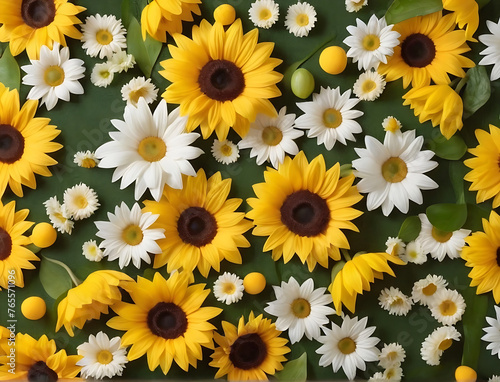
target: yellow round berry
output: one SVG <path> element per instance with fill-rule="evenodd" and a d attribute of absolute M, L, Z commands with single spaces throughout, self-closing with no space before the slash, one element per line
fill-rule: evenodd
<path fill-rule="evenodd" d="M 321 68 L 327 73 L 334 75 L 342 73 L 346 67 L 347 63 L 347 56 L 345 51 L 342 47 L 336 46 L 331 46 L 324 49 L 321 53 L 319 59 L 319 63 Z"/>
<path fill-rule="evenodd" d="M 245 292 L 254 295 L 261 293 L 264 289 L 266 285 L 266 280 L 264 275 L 258 272 L 253 272 L 248 274 L 244 278 L 243 283 Z"/>
<path fill-rule="evenodd" d="M 43 222 L 36 225 L 32 230 L 31 239 L 34 245 L 40 248 L 46 248 L 51 246 L 55 242 L 57 237 L 57 233 L 53 226 L 47 222 Z"/>
<path fill-rule="evenodd" d="M 235 20 L 236 15 L 235 10 L 233 6 L 229 4 L 222 4 L 215 9 L 214 13 L 214 17 L 215 21 L 220 23 L 223 25 L 228 25 L 232 24 Z"/>
<path fill-rule="evenodd" d="M 470 367 L 466 366 L 460 366 L 456 368 L 455 373 L 455 378 L 457 382 L 476 382 L 477 378 L 477 374 L 475 370 Z"/>
<path fill-rule="evenodd" d="M 39 320 L 45 315 L 46 311 L 46 305 L 45 301 L 41 298 L 36 296 L 32 296 L 25 299 L 21 305 L 21 311 L 24 317 L 30 320 Z"/>

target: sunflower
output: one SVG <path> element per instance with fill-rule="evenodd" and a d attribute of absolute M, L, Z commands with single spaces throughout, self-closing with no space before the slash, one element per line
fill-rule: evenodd
<path fill-rule="evenodd" d="M 477 294 L 485 293 L 492 291 L 496 304 L 500 304 L 500 236 L 498 232 L 500 232 L 500 216 L 494 211 L 490 212 L 489 220 L 484 219 L 482 220 L 484 232 L 476 232 L 469 236 L 465 240 L 468 245 L 463 248 L 461 256 L 466 261 L 465 265 L 472 268 L 468 275 L 472 280 L 470 284 L 471 287 L 477 286 Z"/>
<path fill-rule="evenodd" d="M 190 272 L 197 268 L 203 276 L 207 277 L 211 267 L 220 272 L 220 262 L 225 259 L 233 263 L 241 264 L 242 260 L 238 247 L 249 247 L 251 243 L 242 235 L 253 226 L 249 221 L 244 219 L 244 213 L 235 211 L 243 200 L 237 198 L 227 199 L 231 185 L 231 179 L 222 180 L 220 172 L 215 173 L 207 180 L 204 170 L 200 169 L 195 177 L 184 176 L 183 180 L 184 188 L 179 190 L 166 186 L 162 198 L 159 202 L 145 201 L 144 212 L 150 212 L 156 215 L 160 215 L 152 228 L 163 228 L 166 239 L 157 240 L 163 252 L 156 255 L 154 261 L 154 268 L 159 268 L 166 264 L 168 272 L 181 268 Z"/>
<path fill-rule="evenodd" d="M 467 23 L 467 26 L 465 30 L 466 34 L 466 39 L 473 42 L 478 41 L 472 37 L 479 25 L 479 8 L 478 4 L 476 0 L 443 0 L 443 8 L 449 11 L 453 12 L 453 16 L 455 17 L 455 22 L 458 24 L 459 28 L 463 28 Z"/>
<path fill-rule="evenodd" d="M 386 81 L 393 81 L 402 77 L 404 88 L 407 88 L 410 83 L 415 87 L 430 85 L 431 79 L 437 84 L 450 84 L 449 73 L 458 77 L 465 77 L 464 68 L 469 68 L 475 65 L 473 61 L 460 55 L 470 50 L 466 42 L 466 32 L 462 30 L 454 30 L 455 22 L 453 14 L 442 16 L 441 12 L 436 12 L 428 15 L 415 17 L 396 24 L 393 29 L 400 33 L 401 45 L 394 47 L 394 54 L 388 58 L 388 62 L 379 66 L 378 70 L 380 74 L 386 75 Z"/>
<path fill-rule="evenodd" d="M 340 259 L 339 248 L 349 248 L 349 243 L 341 229 L 359 231 L 351 221 L 363 213 L 351 207 L 363 198 L 353 185 L 354 175 L 339 179 L 341 166 L 337 163 L 327 171 L 323 155 L 318 155 L 310 164 L 302 150 L 293 159 L 287 157 L 277 170 L 269 168 L 264 173 L 265 183 L 254 184 L 253 189 L 258 198 L 250 198 L 246 201 L 253 209 L 247 213 L 247 217 L 254 220 L 253 234 L 257 236 L 269 236 L 263 247 L 264 251 L 272 250 L 272 257 L 275 261 L 283 257 L 286 264 L 296 252 L 303 264 L 306 261 L 311 272 L 317 263 L 326 268 L 328 267 L 328 258 Z"/>
<path fill-rule="evenodd" d="M 476 157 L 464 160 L 464 164 L 472 170 L 464 176 L 464 180 L 472 182 L 469 191 L 478 191 L 476 198 L 477 203 L 481 203 L 488 199 L 493 198 L 493 208 L 500 206 L 500 169 L 499 165 L 500 151 L 500 129 L 496 126 L 489 124 L 490 133 L 480 129 L 475 129 L 475 134 L 478 141 L 478 146 L 468 151 Z"/>
<path fill-rule="evenodd" d="M 56 344 L 54 340 L 48 340 L 47 336 L 43 335 L 37 340 L 27 334 L 17 333 L 14 342 L 10 337 L 0 339 L 0 380 L 18 380 L 41 381 L 55 381 L 59 379 L 68 379 L 75 378 L 82 368 L 76 364 L 83 356 L 75 355 L 68 356 L 65 350 L 56 351 Z M 15 373 L 12 374 L 11 358 L 13 342 L 15 345 Z"/>
<path fill-rule="evenodd" d="M 29 58 L 38 60 L 41 47 L 45 45 L 52 49 L 53 43 L 57 42 L 66 47 L 65 35 L 75 39 L 80 39 L 83 34 L 73 25 L 82 23 L 76 16 L 79 13 L 86 10 L 86 8 L 72 4 L 66 0 L 0 0 L 0 26 L 0 42 L 10 42 L 10 52 L 15 56 L 19 54 L 26 49 Z"/>
<path fill-rule="evenodd" d="M 163 61 L 161 64 L 165 70 L 159 72 L 172 83 L 163 94 L 167 102 L 180 104 L 180 114 L 189 116 L 186 128 L 188 132 L 193 131 L 199 124 L 205 140 L 215 131 L 219 140 L 226 139 L 230 126 L 243 138 L 249 130 L 250 123 L 254 121 L 258 112 L 276 117 L 276 111 L 268 98 L 279 97 L 281 93 L 275 84 L 281 80 L 282 74 L 272 70 L 280 64 L 281 60 L 270 57 L 275 44 L 269 42 L 257 43 L 258 30 L 254 29 L 243 36 L 241 19 L 237 19 L 226 31 L 220 22 L 212 25 L 205 20 L 193 27 L 192 40 L 180 34 L 173 35 L 177 47 L 169 45 L 170 54 L 173 58 Z"/>
<path fill-rule="evenodd" d="M 155 274 L 153 281 L 140 277 L 129 289 L 129 293 L 134 303 L 119 302 L 111 307 L 119 315 L 112 318 L 106 324 L 114 329 L 127 331 L 122 337 L 122 347 L 132 345 L 128 353 L 128 358 L 131 362 L 147 353 L 148 366 L 152 372 L 159 364 L 164 374 L 168 373 L 173 361 L 186 372 L 190 365 L 196 368 L 197 361 L 202 359 L 202 346 L 213 349 L 213 331 L 215 327 L 207 321 L 221 313 L 222 309 L 211 307 L 200 307 L 211 291 L 204 288 L 204 284 L 189 285 L 189 279 L 190 273 L 182 272 L 174 272 L 167 281 L 159 273 Z"/>
<path fill-rule="evenodd" d="M 34 118 L 35 113 L 38 105 L 38 101 L 28 99 L 20 109 L 19 95 L 17 89 L 10 91 L 0 82 L 0 131 L 0 197 L 4 195 L 7 185 L 19 197 L 23 196 L 22 184 L 35 190 L 36 186 L 35 174 L 46 176 L 52 176 L 47 167 L 58 163 L 46 154 L 59 150 L 63 145 L 51 141 L 61 133 L 55 126 L 49 124 L 50 120 L 46 118 Z"/>
<path fill-rule="evenodd" d="M 214 358 L 209 365 L 219 369 L 215 376 L 215 380 L 227 374 L 230 381 L 255 380 L 268 380 L 266 374 L 274 375 L 275 371 L 283 370 L 282 362 L 287 361 L 283 355 L 291 351 L 286 345 L 288 340 L 279 336 L 282 332 L 277 330 L 271 320 L 263 318 L 262 314 L 257 317 L 251 311 L 246 325 L 243 315 L 240 319 L 237 327 L 228 322 L 222 321 L 224 336 L 215 333 L 214 338 L 218 346 L 210 357 Z"/>
<path fill-rule="evenodd" d="M 35 266 L 29 261 L 39 261 L 39 258 L 31 251 L 24 246 L 31 244 L 31 240 L 22 234 L 34 224 L 25 220 L 29 213 L 29 209 L 24 209 L 19 211 L 15 211 L 15 201 L 12 201 L 4 206 L 0 200 L 0 292 L 2 288 L 7 289 L 11 283 L 19 287 L 24 287 L 24 282 L 22 269 L 35 269 Z"/>

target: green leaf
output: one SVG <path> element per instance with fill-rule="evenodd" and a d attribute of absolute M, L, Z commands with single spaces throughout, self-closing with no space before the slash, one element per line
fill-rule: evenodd
<path fill-rule="evenodd" d="M 333 282 L 338 273 L 341 271 L 346 263 L 346 262 L 342 260 L 337 262 L 336 262 L 332 268 L 331 275 L 331 282 Z"/>
<path fill-rule="evenodd" d="M 20 69 L 18 64 L 16 60 L 12 55 L 8 46 L 8 44 L 4 49 L 1 57 L 0 58 L 0 82 L 12 90 L 20 88 Z"/>
<path fill-rule="evenodd" d="M 423 16 L 443 9 L 442 0 L 394 0 L 384 16 L 388 24 L 394 24 L 416 16 Z"/>
<path fill-rule="evenodd" d="M 122 0 L 121 11 L 121 19 L 123 24 L 126 29 L 128 29 L 130 21 L 132 16 L 131 11 L 131 6 L 130 1 L 132 0 Z"/>
<path fill-rule="evenodd" d="M 481 338 L 483 334 L 482 329 L 484 325 L 489 301 L 488 295 L 482 294 L 480 295 L 476 295 L 476 288 L 469 287 L 464 291 L 463 295 L 466 301 L 467 308 L 464 313 L 462 321 L 464 333 L 464 345 L 462 359 L 462 365 L 468 366 L 476 370 L 477 370 L 481 346 Z"/>
<path fill-rule="evenodd" d="M 401 226 L 398 236 L 403 242 L 411 242 L 417 238 L 421 230 L 421 222 L 418 216 L 410 216 L 405 219 Z"/>
<path fill-rule="evenodd" d="M 486 5 L 491 1 L 489 0 L 476 0 L 476 2 L 477 2 L 480 9 Z"/>
<path fill-rule="evenodd" d="M 72 278 L 66 269 L 53 260 L 42 256 L 39 275 L 41 283 L 44 289 L 49 296 L 55 299 L 73 287 Z"/>
<path fill-rule="evenodd" d="M 464 155 L 467 150 L 467 146 L 463 139 L 460 135 L 455 134 L 451 138 L 447 140 L 443 135 L 429 142 L 429 148 L 434 151 L 435 155 L 443 159 L 450 160 L 458 160 Z"/>
<path fill-rule="evenodd" d="M 442 231 L 448 232 L 452 232 L 461 228 L 467 220 L 467 206 L 463 204 L 441 203 L 443 204 L 436 204 L 429 206 L 426 210 L 426 214 L 431 224 L 436 228 Z"/>
<path fill-rule="evenodd" d="M 491 95 L 490 79 L 484 66 L 475 65 L 476 66 L 468 70 L 466 76 L 467 83 L 465 89 L 463 96 L 464 112 L 464 119 L 469 117 L 473 114 L 487 102 Z"/>
<path fill-rule="evenodd" d="M 457 203 L 465 203 L 465 197 L 464 178 L 465 174 L 469 171 L 465 166 L 462 161 L 455 161 L 451 162 L 450 161 L 449 172 L 452 187 L 455 193 Z"/>
<path fill-rule="evenodd" d="M 288 361 L 284 366 L 283 370 L 275 373 L 276 379 L 284 381 L 295 382 L 303 382 L 307 380 L 307 355 L 305 351 L 300 357 L 294 360 Z"/>
<path fill-rule="evenodd" d="M 127 34 L 127 38 L 128 52 L 134 56 L 139 67 L 146 77 L 150 77 L 154 65 L 162 49 L 162 43 L 147 35 L 145 40 L 142 39 L 141 28 L 139 23 L 135 17 L 131 17 Z"/>
<path fill-rule="evenodd" d="M 483 229 L 482 219 L 488 219 L 490 214 L 490 209 L 485 209 L 476 204 L 471 204 L 467 203 L 467 222 L 463 225 L 474 232 L 477 231 L 482 231 Z"/>

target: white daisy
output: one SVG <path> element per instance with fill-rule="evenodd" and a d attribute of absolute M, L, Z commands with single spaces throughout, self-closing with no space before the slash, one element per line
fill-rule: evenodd
<path fill-rule="evenodd" d="M 141 263 L 141 259 L 149 265 L 151 261 L 150 254 L 158 254 L 162 251 L 156 241 L 165 238 L 164 229 L 160 228 L 149 228 L 157 219 L 159 215 L 154 215 L 150 212 L 142 213 L 139 204 L 135 203 L 130 211 L 126 204 L 122 201 L 121 206 L 116 206 L 113 214 L 109 212 L 107 214 L 109 221 L 96 221 L 94 222 L 99 231 L 95 235 L 105 240 L 100 243 L 100 248 L 104 248 L 104 256 L 107 256 L 110 261 L 118 259 L 120 268 L 127 266 L 132 261 L 135 267 L 140 268 Z"/>
<path fill-rule="evenodd" d="M 440 364 L 440 358 L 445 350 L 447 350 L 452 344 L 454 340 L 459 342 L 461 335 L 454 326 L 444 326 L 436 329 L 428 336 L 427 336 L 422 344 L 420 352 L 422 358 L 428 365 L 435 366 Z"/>
<path fill-rule="evenodd" d="M 108 61 L 109 62 L 99 63 L 95 64 L 90 77 L 91 81 L 94 85 L 98 87 L 102 87 L 106 88 L 113 80 L 114 76 L 114 72 L 112 69 L 112 63 Z"/>
<path fill-rule="evenodd" d="M 230 164 L 236 162 L 239 157 L 239 150 L 236 144 L 231 141 L 226 139 L 221 141 L 215 138 L 211 148 L 212 154 L 217 161 L 224 164 Z"/>
<path fill-rule="evenodd" d="M 490 77 L 491 81 L 493 81 L 500 78 L 500 20 L 496 23 L 490 20 L 486 20 L 486 24 L 491 34 L 484 34 L 479 36 L 478 38 L 480 42 L 488 47 L 478 54 L 486 56 L 479 61 L 478 65 L 494 65 L 492 69 Z"/>
<path fill-rule="evenodd" d="M 399 257 L 407 263 L 413 263 L 419 265 L 424 263 L 427 261 L 427 257 L 426 253 L 422 249 L 420 243 L 416 241 L 410 241 L 406 246 L 405 253 Z"/>
<path fill-rule="evenodd" d="M 75 223 L 71 219 L 71 215 L 66 206 L 60 204 L 56 197 L 52 197 L 43 203 L 46 209 L 46 212 L 54 228 L 56 228 L 59 232 L 71 234 Z"/>
<path fill-rule="evenodd" d="M 500 359 L 500 308 L 496 305 L 494 306 L 495 310 L 496 318 L 490 317 L 486 317 L 486 321 L 491 326 L 483 328 L 486 333 L 480 338 L 484 341 L 489 343 L 486 348 L 487 350 L 491 350 L 491 354 L 493 355 L 497 354 Z"/>
<path fill-rule="evenodd" d="M 113 53 L 123 50 L 127 47 L 126 40 L 126 30 L 122 24 L 121 20 L 117 19 L 114 15 L 106 15 L 102 16 L 97 14 L 86 18 L 85 23 L 81 25 L 82 33 L 81 41 L 84 42 L 82 48 L 86 50 L 86 54 L 92 57 L 95 57 L 99 55 L 99 58 L 111 57 Z"/>
<path fill-rule="evenodd" d="M 74 163 L 78 165 L 79 167 L 88 168 L 93 168 L 97 166 L 99 162 L 99 160 L 95 155 L 95 153 L 90 151 L 91 150 L 88 150 L 84 152 L 80 151 L 75 153 L 74 158 Z"/>
<path fill-rule="evenodd" d="M 347 144 L 346 140 L 355 141 L 353 134 L 363 132 L 360 124 L 353 120 L 363 115 L 363 112 L 351 109 L 358 104 L 360 100 L 356 98 L 350 98 L 351 90 L 348 90 L 341 94 L 339 87 L 332 89 L 329 87 L 325 88 L 321 87 L 320 93 L 314 93 L 312 101 L 297 103 L 297 106 L 305 113 L 296 119 L 296 128 L 308 129 L 307 136 L 310 138 L 317 138 L 318 145 L 324 144 L 327 150 L 331 150 L 337 140 L 344 145 Z"/>
<path fill-rule="evenodd" d="M 488 379 L 488 382 L 500 382 L 500 376 L 494 375 Z"/>
<path fill-rule="evenodd" d="M 382 125 L 385 131 L 395 132 L 396 131 L 400 130 L 402 126 L 400 121 L 394 117 L 392 116 L 388 116 L 383 120 Z"/>
<path fill-rule="evenodd" d="M 388 311 L 390 315 L 402 316 L 406 316 L 411 309 L 412 305 L 412 300 L 398 289 L 400 288 L 389 287 L 391 288 L 384 288 L 381 292 L 378 299 L 379 300 L 379 304 L 383 309 Z"/>
<path fill-rule="evenodd" d="M 396 365 L 395 365 L 385 369 L 383 375 L 386 381 L 397 381 L 397 382 L 401 381 L 401 380 L 403 376 L 403 371 L 401 367 Z"/>
<path fill-rule="evenodd" d="M 220 301 L 228 305 L 235 303 L 241 300 L 243 296 L 244 288 L 243 284 L 243 280 L 235 274 L 225 272 L 217 278 L 218 279 L 214 282 L 213 291 L 214 295 L 218 301 Z"/>
<path fill-rule="evenodd" d="M 465 244 L 465 239 L 472 231 L 465 229 L 461 229 L 451 232 L 441 231 L 432 225 L 425 214 L 422 213 L 418 215 L 421 222 L 421 230 L 416 240 L 421 244 L 422 250 L 426 253 L 430 253 L 431 257 L 439 261 L 443 261 L 446 256 L 452 259 L 459 258 L 461 255 L 461 251 Z"/>
<path fill-rule="evenodd" d="M 461 317 L 465 311 L 466 305 L 465 300 L 461 294 L 454 290 L 443 288 L 435 293 L 433 300 L 428 304 L 432 315 L 438 322 L 444 325 L 454 325 L 463 318 Z"/>
<path fill-rule="evenodd" d="M 400 33 L 392 30 L 393 25 L 388 26 L 384 17 L 379 19 L 373 14 L 366 25 L 360 18 L 356 18 L 356 26 L 349 25 L 346 30 L 351 34 L 342 41 L 351 48 L 347 52 L 347 56 L 352 58 L 353 63 L 358 62 L 358 70 L 362 69 L 367 70 L 372 68 L 377 69 L 380 62 L 387 63 L 387 56 L 392 56 L 394 47 L 400 44 L 399 39 Z"/>
<path fill-rule="evenodd" d="M 304 335 L 310 340 L 319 338 L 321 334 L 321 328 L 330 321 L 326 316 L 335 313 L 335 310 L 328 305 L 332 303 L 331 294 L 325 294 L 326 288 L 320 288 L 314 289 L 314 282 L 312 278 L 307 279 L 301 286 L 292 276 L 287 282 L 282 281 L 280 286 L 273 286 L 274 291 L 276 296 L 276 300 L 268 302 L 268 306 L 264 309 L 267 313 L 278 317 L 275 324 L 277 330 L 282 331 L 288 330 L 289 337 L 292 344 L 300 341 Z"/>
<path fill-rule="evenodd" d="M 372 362 L 378 360 L 378 356 L 379 350 L 375 347 L 380 340 L 376 337 L 371 337 L 376 328 L 374 326 L 366 328 L 367 320 L 367 316 L 358 321 L 357 317 L 351 318 L 345 315 L 341 327 L 332 322 L 332 329 L 323 328 L 325 335 L 321 336 L 317 339 L 322 345 L 315 352 L 322 355 L 319 361 L 319 365 L 325 367 L 331 365 L 334 372 L 337 372 L 341 367 L 349 380 L 355 379 L 356 369 L 365 370 L 366 368 L 365 362 Z"/>
<path fill-rule="evenodd" d="M 317 19 L 316 16 L 316 12 L 313 6 L 306 2 L 299 2 L 289 6 L 287 12 L 285 21 L 285 25 L 288 31 L 293 34 L 297 37 L 301 37 L 308 36 L 309 32 L 314 26 Z"/>
<path fill-rule="evenodd" d="M 346 10 L 349 12 L 358 12 L 362 7 L 367 5 L 368 4 L 368 0 L 345 0 L 345 2 Z"/>
<path fill-rule="evenodd" d="M 383 215 L 388 216 L 395 207 L 403 213 L 408 213 L 410 200 L 418 204 L 423 204 L 423 197 L 421 191 L 437 188 L 438 184 L 424 174 L 436 167 L 438 163 L 430 160 L 434 155 L 433 151 L 429 150 L 420 151 L 425 139 L 421 136 L 415 137 L 415 129 L 403 133 L 399 131 L 393 132 L 386 132 L 383 144 L 373 137 L 369 136 L 364 137 L 366 148 L 354 148 L 360 158 L 353 161 L 352 166 L 357 170 L 353 173 L 361 179 L 356 186 L 361 193 L 368 193 L 367 200 L 367 207 L 370 211 L 382 206 Z"/>
<path fill-rule="evenodd" d="M 405 243 L 398 237 L 388 237 L 387 241 L 385 242 L 386 248 L 386 253 L 391 254 L 398 256 L 402 255 L 405 251 Z"/>
<path fill-rule="evenodd" d="M 144 98 L 140 98 L 136 107 L 132 106 L 125 106 L 124 121 L 115 119 L 110 121 L 119 131 L 109 133 L 112 140 L 100 146 L 96 151 L 96 156 L 101 159 L 98 167 L 107 168 L 116 168 L 113 174 L 112 181 L 114 182 L 121 178 L 121 190 L 135 182 L 135 199 L 138 200 L 148 188 L 157 202 L 161 197 L 165 185 L 178 189 L 182 189 L 182 174 L 195 176 L 196 172 L 188 161 L 196 158 L 203 153 L 201 149 L 189 146 L 199 137 L 199 133 L 184 133 L 187 117 L 179 117 L 179 108 L 174 109 L 169 115 L 165 100 L 162 100 L 152 114 Z"/>
<path fill-rule="evenodd" d="M 384 77 L 375 71 L 369 70 L 360 75 L 354 84 L 353 89 L 354 94 L 361 100 L 368 101 L 373 101 L 377 99 L 383 92 L 385 88 L 386 84 Z"/>
<path fill-rule="evenodd" d="M 406 353 L 404 349 L 400 344 L 396 343 L 392 343 L 388 344 L 384 344 L 379 355 L 379 365 L 385 369 L 395 366 L 399 366 L 404 360 L 406 356 Z"/>
<path fill-rule="evenodd" d="M 275 24 L 278 19 L 279 15 L 279 6 L 272 0 L 257 0 L 251 4 L 249 11 L 250 20 L 252 21 L 254 25 L 261 28 L 268 29 Z"/>
<path fill-rule="evenodd" d="M 103 256 L 103 252 L 98 246 L 95 240 L 90 240 L 83 243 L 82 248 L 82 253 L 85 257 L 87 259 L 90 261 L 98 262 L 102 260 Z"/>
<path fill-rule="evenodd" d="M 29 99 L 36 100 L 41 99 L 40 106 L 46 105 L 47 110 L 53 109 L 59 100 L 70 101 L 70 94 L 84 94 L 84 89 L 78 80 L 84 77 L 85 68 L 83 60 L 77 59 L 70 59 L 69 47 L 63 47 L 61 50 L 59 43 L 55 42 L 51 51 L 46 45 L 41 47 L 39 60 L 30 60 L 31 65 L 20 66 L 22 70 L 27 73 L 22 80 L 22 84 L 33 86 L 30 90 L 27 97 Z"/>
<path fill-rule="evenodd" d="M 87 342 L 81 344 L 77 347 L 78 355 L 84 356 L 75 364 L 79 366 L 83 366 L 81 370 L 81 376 L 84 378 L 94 378 L 96 379 L 111 378 L 115 376 L 121 376 L 127 362 L 128 362 L 126 349 L 121 346 L 121 337 L 115 337 L 111 339 L 103 332 L 101 331 L 95 336 L 91 334 Z"/>
<path fill-rule="evenodd" d="M 127 105 L 131 105 L 136 106 L 138 101 L 141 97 L 145 99 L 148 104 L 150 104 L 156 100 L 157 96 L 158 90 L 155 86 L 151 81 L 151 77 L 147 79 L 143 76 L 132 78 L 127 84 L 125 84 L 121 89 L 122 99 L 127 102 Z"/>
<path fill-rule="evenodd" d="M 109 61 L 111 65 L 111 69 L 113 72 L 120 73 L 124 71 L 126 72 L 136 64 L 135 57 L 131 54 L 129 54 L 125 51 L 118 51 L 112 55 Z"/>
<path fill-rule="evenodd" d="M 264 114 L 258 114 L 254 122 L 250 125 L 250 129 L 246 136 L 238 143 L 238 148 L 241 149 L 251 148 L 250 157 L 257 157 L 256 160 L 257 165 L 262 165 L 266 160 L 270 161 L 273 167 L 276 168 L 284 161 L 285 153 L 292 155 L 296 155 L 299 151 L 298 147 L 294 140 L 305 133 L 294 128 L 295 114 L 286 114 L 286 107 L 282 107 L 276 118 L 270 117 Z"/>
<path fill-rule="evenodd" d="M 384 382 L 387 380 L 382 372 L 376 372 L 373 376 L 368 379 L 368 382 Z"/>
<path fill-rule="evenodd" d="M 96 192 L 85 184 L 81 183 L 65 190 L 63 198 L 66 207 L 71 216 L 75 220 L 81 220 L 89 217 L 97 210 L 100 205 Z"/>
<path fill-rule="evenodd" d="M 425 279 L 421 279 L 414 283 L 412 290 L 412 300 L 416 303 L 418 302 L 424 306 L 428 306 L 432 302 L 435 297 L 436 292 L 445 289 L 448 283 L 442 276 L 428 274 Z"/>

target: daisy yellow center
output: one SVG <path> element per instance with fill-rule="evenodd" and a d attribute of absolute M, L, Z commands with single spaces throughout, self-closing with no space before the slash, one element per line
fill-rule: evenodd
<path fill-rule="evenodd" d="M 291 309 L 295 317 L 302 319 L 307 317 L 310 315 L 311 311 L 311 307 L 309 302 L 305 299 L 301 298 L 298 298 L 293 301 L 291 305 Z"/>
<path fill-rule="evenodd" d="M 422 289 L 422 293 L 427 296 L 431 296 L 436 292 L 437 288 L 437 286 L 433 283 L 431 283 Z"/>
<path fill-rule="evenodd" d="M 268 8 L 264 8 L 260 10 L 259 15 L 259 19 L 262 20 L 268 20 L 272 15 L 271 11 Z"/>
<path fill-rule="evenodd" d="M 431 233 L 433 238 L 438 242 L 442 243 L 446 243 L 452 237 L 453 233 L 451 232 L 441 230 L 437 229 L 439 228 L 433 227 Z"/>
<path fill-rule="evenodd" d="M 457 307 L 455 303 L 453 301 L 449 300 L 444 300 L 446 301 L 441 302 L 439 306 L 440 312 L 443 316 L 453 316 L 457 311 Z"/>
<path fill-rule="evenodd" d="M 231 295 L 235 293 L 236 289 L 236 287 L 234 283 L 230 282 L 227 282 L 222 285 L 222 291 L 224 294 Z"/>
<path fill-rule="evenodd" d="M 443 351 L 448 349 L 452 344 L 453 340 L 451 339 L 446 339 L 442 341 L 441 342 L 438 347 L 439 350 Z"/>
<path fill-rule="evenodd" d="M 41 28 L 47 26 L 53 22 L 56 14 L 55 4 L 55 0 L 22 0 L 21 7 L 21 16 L 24 22 L 30 27 L 34 29 Z"/>
<path fill-rule="evenodd" d="M 104 69 L 100 71 L 99 74 L 102 78 L 106 79 L 107 78 L 111 75 L 111 73 L 108 69 Z"/>
<path fill-rule="evenodd" d="M 12 240 L 10 234 L 4 229 L 0 227 L 0 261 L 2 261 L 6 259 L 10 256 L 12 249 Z"/>
<path fill-rule="evenodd" d="M 406 178 L 408 171 L 406 164 L 403 160 L 398 157 L 391 157 L 383 163 L 382 168 L 382 174 L 385 180 L 390 183 L 396 183 L 400 182 Z"/>
<path fill-rule="evenodd" d="M 100 29 L 102 30 L 97 31 L 96 36 L 96 41 L 101 45 L 106 45 L 110 44 L 113 40 L 113 35 L 109 31 L 105 29 Z"/>
<path fill-rule="evenodd" d="M 125 243 L 131 246 L 135 246 L 141 243 L 143 239 L 143 234 L 142 230 L 138 225 L 134 224 L 129 224 L 122 232 L 122 238 Z"/>
<path fill-rule="evenodd" d="M 144 88 L 141 87 L 140 89 L 134 90 L 129 93 L 129 98 L 132 104 L 136 105 L 141 97 L 145 98 L 145 97 L 148 93 L 148 91 Z"/>
<path fill-rule="evenodd" d="M 342 124 L 343 120 L 341 112 L 338 110 L 333 108 L 329 108 L 324 111 L 323 116 L 323 122 L 326 127 L 331 128 L 336 128 L 340 126 Z"/>
<path fill-rule="evenodd" d="M 102 350 L 97 353 L 96 358 L 97 362 L 101 364 L 106 365 L 113 361 L 113 356 L 111 352 L 108 350 Z"/>
<path fill-rule="evenodd" d="M 398 121 L 394 118 L 390 118 L 387 123 L 385 127 L 386 132 L 387 131 L 394 132 L 399 130 L 400 128 Z"/>
<path fill-rule="evenodd" d="M 81 166 L 84 168 L 93 168 L 97 165 L 95 160 L 91 158 L 86 158 L 82 160 Z"/>
<path fill-rule="evenodd" d="M 65 73 L 63 69 L 59 66 L 57 65 L 53 65 L 45 69 L 44 76 L 44 80 L 45 84 L 49 86 L 54 87 L 61 85 L 64 81 L 65 77 Z"/>
<path fill-rule="evenodd" d="M 377 86 L 376 82 L 372 80 L 368 79 L 369 80 L 365 80 L 362 85 L 362 91 L 365 93 L 369 93 L 375 90 Z"/>
<path fill-rule="evenodd" d="M 77 208 L 82 209 L 86 208 L 88 205 L 88 201 L 86 197 L 82 195 L 78 195 L 73 201 L 74 204 Z"/>
<path fill-rule="evenodd" d="M 300 27 L 304 27 L 308 25 L 309 23 L 309 17 L 307 14 L 303 13 L 297 15 L 295 20 L 298 26 Z"/>
<path fill-rule="evenodd" d="M 386 357 L 390 362 L 391 360 L 391 362 L 396 360 L 398 356 L 397 352 L 393 351 L 391 352 L 389 352 Z"/>
<path fill-rule="evenodd" d="M 264 129 L 262 133 L 262 139 L 265 144 L 269 146 L 275 146 L 279 144 L 281 142 L 283 135 L 281 130 L 274 126 L 269 126 L 265 128 Z"/>
<path fill-rule="evenodd" d="M 395 298 L 393 302 L 392 301 L 391 306 L 396 307 L 402 306 L 404 303 L 403 299 L 399 297 Z"/>
<path fill-rule="evenodd" d="M 393 377 L 394 377 L 396 372 L 395 373 L 395 369 L 391 368 L 392 369 L 387 369 L 386 375 L 386 379 L 389 380 Z"/>
<path fill-rule="evenodd" d="M 363 48 L 368 51 L 373 51 L 379 48 L 380 46 L 380 40 L 378 36 L 372 34 L 368 34 L 363 38 L 362 43 Z"/>
<path fill-rule="evenodd" d="M 165 156 L 167 149 L 165 142 L 159 137 L 150 136 L 143 139 L 139 142 L 138 152 L 145 161 L 151 162 L 155 162 L 161 160 Z"/>
<path fill-rule="evenodd" d="M 93 245 L 88 248 L 88 254 L 92 257 L 96 257 L 97 255 L 97 247 Z"/>
<path fill-rule="evenodd" d="M 220 151 L 222 155 L 228 157 L 232 155 L 233 151 L 232 147 L 226 144 L 225 144 L 221 146 Z"/>
<path fill-rule="evenodd" d="M 347 355 L 353 353 L 356 349 L 356 344 L 354 340 L 349 337 L 345 337 L 338 342 L 338 348 L 341 353 Z"/>

